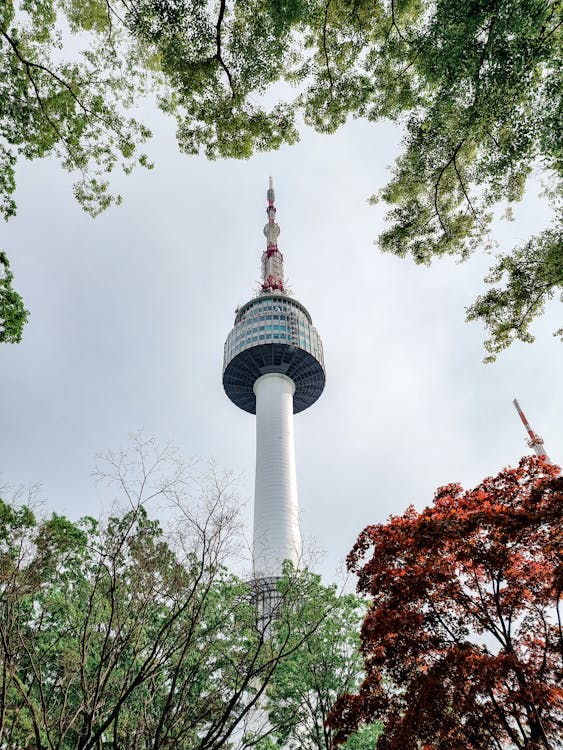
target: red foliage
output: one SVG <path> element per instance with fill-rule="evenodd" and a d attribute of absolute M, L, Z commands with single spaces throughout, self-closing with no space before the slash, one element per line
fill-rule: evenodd
<path fill-rule="evenodd" d="M 402 517 L 391 517 L 388 523 L 366 527 L 348 557 L 348 567 L 359 575 L 358 590 L 372 599 L 361 633 L 366 675 L 358 695 L 341 695 L 328 719 L 341 743 L 363 722 L 381 721 L 384 728 L 377 750 L 456 750 L 562 748 L 563 732 L 563 481 L 557 469 L 537 457 L 526 457 L 516 469 L 507 469 L 468 492 L 455 484 L 438 489 L 432 506 L 419 513 L 411 506 Z"/>

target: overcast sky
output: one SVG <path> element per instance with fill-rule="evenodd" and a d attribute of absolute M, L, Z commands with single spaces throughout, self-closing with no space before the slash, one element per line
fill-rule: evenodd
<path fill-rule="evenodd" d="M 326 552 L 318 567 L 330 579 L 364 526 L 403 512 L 411 502 L 420 508 L 429 503 L 436 487 L 457 480 L 470 487 L 527 453 L 525 434 L 511 403 L 516 395 L 554 461 L 563 461 L 562 410 L 563 346 L 550 334 L 561 325 L 556 303 L 534 327 L 534 345 L 515 344 L 492 365 L 482 365 L 484 332 L 478 324 L 464 323 L 464 310 L 483 288 L 482 279 L 493 259 L 479 255 L 463 265 L 446 258 L 427 268 L 379 252 L 373 242 L 384 226 L 384 206 L 369 206 L 366 199 L 384 185 L 402 134 L 392 126 L 353 122 L 331 137 L 304 130 L 300 144 L 242 162 L 186 157 L 176 150 L 173 122 L 146 110 L 156 134 L 149 147 L 157 168 L 114 179 L 125 203 L 93 220 L 83 213 L 72 197 L 72 179 L 52 161 L 22 163 L 18 170 L 18 216 L 2 228 L 1 246 L 11 258 L 17 286 L 32 314 L 21 344 L 0 347 L 0 473 L 8 484 L 41 482 L 46 507 L 72 516 L 97 515 L 108 497 L 91 475 L 97 453 L 126 444 L 128 433 L 138 430 L 177 444 L 186 456 L 213 457 L 219 465 L 241 474 L 241 496 L 249 502 L 249 529 L 254 479 L 254 417 L 237 409 L 223 393 L 221 382 L 223 343 L 233 323 L 235 307 L 253 296 L 259 274 L 268 176 L 274 176 L 281 249 L 294 296 L 307 306 L 323 341 L 328 382 L 322 398 L 295 419 L 299 498 L 303 533 Z M 515 210 L 516 222 L 494 227 L 503 248 L 520 242 L 547 222 L 544 206 L 532 194 Z"/>

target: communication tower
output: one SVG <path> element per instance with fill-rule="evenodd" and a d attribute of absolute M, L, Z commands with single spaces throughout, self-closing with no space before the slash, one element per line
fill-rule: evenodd
<path fill-rule="evenodd" d="M 259 294 L 237 309 L 234 325 L 224 345 L 223 386 L 228 397 L 236 406 L 256 416 L 256 468 L 253 543 L 253 566 L 255 582 L 263 582 L 262 590 L 264 598 L 272 588 L 271 583 L 281 574 L 283 561 L 290 560 L 297 566 L 300 562 L 302 546 L 299 524 L 294 439 L 294 415 L 311 406 L 321 396 L 325 383 L 325 370 L 321 339 L 306 308 L 286 292 L 283 267 L 283 256 L 276 243 L 281 230 L 276 222 L 273 185 L 270 177 L 267 201 L 268 221 L 264 228 L 266 247 L 261 260 L 261 286 Z"/>

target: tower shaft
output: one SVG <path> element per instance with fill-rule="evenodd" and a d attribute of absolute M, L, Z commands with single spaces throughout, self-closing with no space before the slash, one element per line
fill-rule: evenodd
<path fill-rule="evenodd" d="M 255 578 L 279 575 L 284 560 L 290 560 L 297 566 L 301 556 L 301 539 L 299 526 L 294 437 L 293 398 L 296 384 L 288 377 L 279 373 L 270 373 L 262 376 L 253 384 L 256 397 L 256 470 L 254 516 L 253 561 Z"/>

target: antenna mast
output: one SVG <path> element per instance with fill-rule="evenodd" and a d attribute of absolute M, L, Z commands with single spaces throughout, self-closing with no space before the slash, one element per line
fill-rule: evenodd
<path fill-rule="evenodd" d="M 267 195 L 268 205 L 266 211 L 268 218 L 268 222 L 264 228 L 264 232 L 267 242 L 267 246 L 262 256 L 262 278 L 261 293 L 268 293 L 276 292 L 285 293 L 284 285 L 283 254 L 278 250 L 277 242 L 280 232 L 279 225 L 275 222 L 276 210 L 274 203 L 275 197 L 272 177 L 270 177 Z"/>
<path fill-rule="evenodd" d="M 542 438 L 533 431 L 525 415 L 521 409 L 517 399 L 513 399 L 513 403 L 527 432 L 529 436 L 529 440 L 527 442 L 528 446 L 533 449 L 537 456 L 544 456 L 548 463 L 552 463 L 551 462 L 544 448 L 544 442 Z"/>

